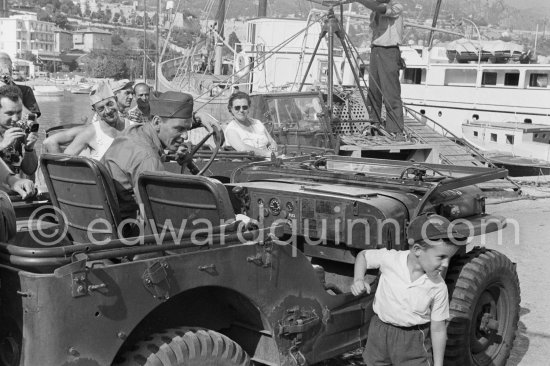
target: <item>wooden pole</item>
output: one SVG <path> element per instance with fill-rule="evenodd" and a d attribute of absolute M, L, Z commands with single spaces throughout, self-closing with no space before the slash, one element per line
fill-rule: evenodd
<path fill-rule="evenodd" d="M 440 10 L 440 8 L 442 0 L 437 0 L 436 6 L 434 14 L 432 21 L 432 28 L 436 28 L 438 18 Z M 431 30 L 429 36 L 428 44 L 428 48 L 431 49 L 433 43 L 434 33 L 434 32 L 435 31 Z"/>
<path fill-rule="evenodd" d="M 156 34 L 155 57 L 155 89 L 157 92 L 159 88 L 159 84 L 160 68 L 161 67 L 160 62 L 159 47 L 160 35 L 159 30 L 161 6 L 161 0 L 157 0 L 157 11 Z"/>
<path fill-rule="evenodd" d="M 148 81 L 147 80 L 147 34 L 146 29 L 147 31 L 146 24 L 146 0 L 143 0 L 143 4 L 144 8 L 143 13 L 143 74 L 144 82 Z"/>
<path fill-rule="evenodd" d="M 217 33 L 223 40 L 224 36 L 224 27 L 226 4 L 226 0 L 220 0 L 218 11 L 217 16 L 218 14 L 217 21 Z M 215 46 L 215 55 L 214 74 L 221 75 L 222 71 L 222 59 L 223 43 L 220 41 L 216 41 Z"/>
<path fill-rule="evenodd" d="M 267 15 L 267 0 L 259 0 L 258 11 L 258 17 L 266 17 Z"/>

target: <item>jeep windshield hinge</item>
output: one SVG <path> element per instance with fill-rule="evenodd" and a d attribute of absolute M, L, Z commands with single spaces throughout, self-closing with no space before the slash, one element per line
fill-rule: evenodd
<path fill-rule="evenodd" d="M 170 285 L 168 277 L 168 273 L 169 267 L 167 262 L 163 260 L 159 260 L 154 262 L 147 267 L 142 276 L 142 280 L 145 287 L 155 299 L 164 300 L 168 300 L 170 296 Z"/>

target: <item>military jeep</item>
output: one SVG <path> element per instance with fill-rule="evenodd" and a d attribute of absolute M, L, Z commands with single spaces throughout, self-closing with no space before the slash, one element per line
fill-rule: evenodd
<path fill-rule="evenodd" d="M 40 161 L 52 200 L 47 216 L 35 210 L 13 227 L 14 213 L 9 201 L 2 200 L 2 239 L 0 243 L 0 364 L 9 365 L 307 365 L 327 360 L 364 345 L 371 316 L 373 295 L 354 296 L 349 292 L 355 257 L 361 249 L 378 248 L 407 249 L 406 226 L 416 215 L 435 211 L 456 223 L 456 228 L 471 236 L 499 230 L 506 224 L 504 218 L 486 213 L 484 195 L 474 184 L 507 176 L 506 170 L 462 167 L 334 156 L 298 156 L 291 159 L 258 162 L 236 169 L 229 184 L 205 177 L 170 173 L 146 173 L 140 177 L 138 187 L 144 221 L 122 216 L 111 180 L 100 163 L 86 158 L 44 154 Z M 517 326 L 520 296 L 518 279 L 513 263 L 497 251 L 475 248 L 454 257 L 446 275 L 451 299 L 451 315 L 446 360 L 447 365 L 504 365 L 510 353 Z M 367 278 L 375 288 L 378 272 L 370 271 Z M 246 215 L 254 220 L 246 223 L 238 214 Z M 140 230 L 126 230 L 129 224 Z"/>

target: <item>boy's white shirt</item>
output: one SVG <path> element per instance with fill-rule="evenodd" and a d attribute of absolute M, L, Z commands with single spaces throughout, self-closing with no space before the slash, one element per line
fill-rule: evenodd
<path fill-rule="evenodd" d="M 380 269 L 381 275 L 375 296 L 374 305 L 374 311 L 382 321 L 393 325 L 405 327 L 423 324 L 433 321 L 440 321 L 449 319 L 449 302 L 447 286 L 441 276 L 432 279 L 425 274 L 412 283 L 410 279 L 410 274 L 407 265 L 407 257 L 410 251 L 401 251 L 382 249 L 364 251 L 368 269 Z"/>

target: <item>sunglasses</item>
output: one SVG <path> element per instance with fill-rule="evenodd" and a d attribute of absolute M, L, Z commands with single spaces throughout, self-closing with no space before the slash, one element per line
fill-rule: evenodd
<path fill-rule="evenodd" d="M 233 110 L 240 111 L 242 107 L 243 112 L 244 111 L 248 110 L 249 107 L 247 106 L 234 106 L 233 108 L 235 109 Z"/>

